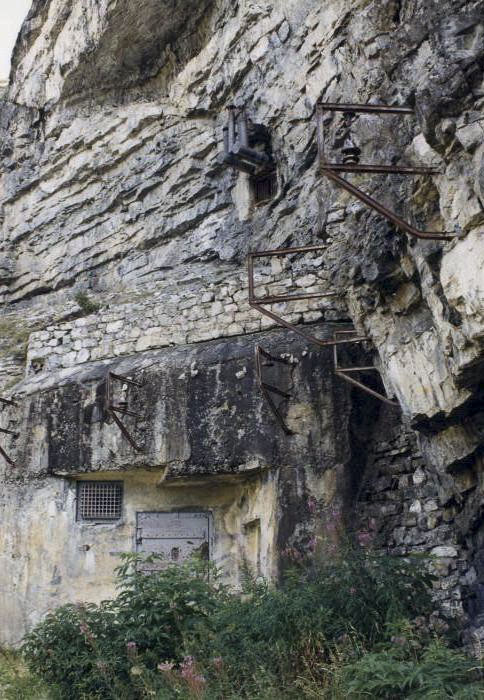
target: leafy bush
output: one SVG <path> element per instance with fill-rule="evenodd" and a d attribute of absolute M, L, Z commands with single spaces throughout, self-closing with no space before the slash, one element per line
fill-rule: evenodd
<path fill-rule="evenodd" d="M 413 658 L 411 654 L 402 652 L 388 645 L 378 652 L 365 654 L 361 659 L 347 666 L 344 671 L 346 681 L 345 686 L 350 698 L 388 698 L 392 700 L 403 698 L 410 700 L 458 698 L 462 700 L 483 698 L 484 684 L 479 679 L 481 669 L 474 660 L 467 657 L 463 654 L 445 647 L 441 642 L 434 641 L 422 651 L 421 657 Z"/>
<path fill-rule="evenodd" d="M 138 685 L 154 672 L 159 662 L 168 659 L 180 662 L 183 658 L 183 640 L 195 624 L 212 613 L 217 600 L 216 583 L 207 581 L 205 564 L 194 562 L 184 567 L 172 566 L 162 571 L 147 575 L 137 570 L 139 559 L 136 555 L 125 555 L 123 564 L 118 570 L 120 594 L 114 599 L 100 604 L 66 605 L 49 614 L 23 641 L 22 652 L 30 668 L 58 690 L 63 698 L 127 698 L 138 697 L 139 691 L 130 689 L 132 684 Z M 143 668 L 143 674 L 133 673 L 133 669 Z M 155 557 L 149 557 L 148 561 L 152 563 Z"/>
<path fill-rule="evenodd" d="M 199 634 L 195 642 L 186 639 L 185 643 L 191 654 L 202 662 L 212 680 L 217 679 L 209 660 L 223 657 L 225 679 L 244 696 L 251 697 L 263 668 L 265 675 L 273 675 L 287 692 L 296 675 L 304 673 L 309 657 L 328 664 L 338 648 L 350 647 L 352 654 L 359 648 L 370 647 L 387 639 L 389 624 L 396 619 L 421 616 L 431 610 L 430 585 L 432 578 L 418 562 L 352 551 L 330 563 L 303 574 L 289 576 L 279 589 L 274 589 L 265 584 L 251 587 L 243 597 L 232 596 L 219 606 L 210 620 L 210 628 Z"/>
<path fill-rule="evenodd" d="M 181 567 L 173 566 L 147 575 L 137 570 L 138 557 L 128 554 L 118 571 L 120 592 L 116 599 L 97 605 L 67 605 L 52 613 L 26 637 L 22 650 L 30 668 L 50 684 L 61 700 L 114 699 L 118 700 L 196 698 L 208 700 L 296 698 L 474 698 L 484 690 L 477 664 L 445 644 L 447 624 L 432 613 L 430 586 L 432 578 L 418 560 L 409 561 L 352 550 L 331 562 L 288 575 L 278 588 L 248 580 L 242 595 L 229 591 L 220 584 L 215 570 L 207 577 L 206 562 L 194 562 Z"/>

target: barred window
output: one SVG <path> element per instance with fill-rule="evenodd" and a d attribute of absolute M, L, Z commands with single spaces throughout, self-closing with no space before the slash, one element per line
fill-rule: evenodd
<path fill-rule="evenodd" d="M 277 173 L 273 172 L 267 175 L 254 177 L 251 179 L 254 195 L 254 199 L 256 204 L 265 202 L 271 199 L 276 195 L 278 186 Z"/>
<path fill-rule="evenodd" d="M 123 488 L 123 483 L 119 481 L 80 481 L 77 485 L 77 520 L 84 521 L 91 521 L 95 520 L 106 521 L 111 521 L 118 520 L 122 514 Z"/>

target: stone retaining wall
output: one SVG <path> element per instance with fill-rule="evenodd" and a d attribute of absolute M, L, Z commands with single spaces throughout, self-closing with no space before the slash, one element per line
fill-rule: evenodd
<path fill-rule="evenodd" d="M 219 338 L 254 333 L 276 326 L 273 321 L 248 305 L 247 280 L 241 277 L 223 285 L 208 284 L 206 288 L 168 294 L 162 291 L 153 293 L 148 299 L 120 305 L 71 321 L 49 326 L 44 330 L 32 333 L 29 340 L 27 359 L 27 375 L 38 372 L 71 367 L 88 362 L 127 355 L 168 346 L 196 343 Z M 292 323 L 309 323 L 322 320 L 346 320 L 347 316 L 342 299 L 335 297 L 274 304 L 272 309 Z M 315 275 L 306 275 L 293 283 L 289 280 L 280 280 L 275 284 L 258 285 L 257 294 L 296 293 L 302 289 L 313 291 L 328 291 L 327 283 L 319 283 Z M 306 287 L 309 278 L 312 286 Z"/>

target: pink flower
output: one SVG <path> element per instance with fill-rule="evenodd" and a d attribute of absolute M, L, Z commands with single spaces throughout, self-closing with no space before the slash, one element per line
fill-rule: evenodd
<path fill-rule="evenodd" d="M 204 676 L 200 674 L 197 668 L 196 660 L 191 656 L 186 656 L 180 666 L 180 676 L 186 683 L 191 694 L 189 697 L 202 698 L 204 694 L 203 686 L 207 682 Z"/>
<path fill-rule="evenodd" d="M 196 670 L 195 667 L 195 659 L 191 656 L 185 656 L 180 668 L 181 669 L 180 674 L 184 679 L 190 679 L 195 677 Z"/>
<path fill-rule="evenodd" d="M 357 534 L 357 538 L 360 545 L 360 546 L 365 547 L 369 546 L 371 542 L 372 538 L 372 536 L 370 532 L 366 531 L 362 531 Z"/>
<path fill-rule="evenodd" d="M 157 668 L 162 672 L 170 672 L 173 670 L 174 664 L 173 662 L 162 662 L 158 664 Z"/>

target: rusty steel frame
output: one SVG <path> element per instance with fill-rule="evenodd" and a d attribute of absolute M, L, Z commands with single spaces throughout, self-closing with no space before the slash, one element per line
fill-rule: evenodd
<path fill-rule="evenodd" d="M 340 367 L 338 359 L 338 350 L 336 342 L 333 347 L 334 359 L 334 371 L 337 376 L 354 386 L 362 390 L 383 402 L 394 407 L 399 407 L 398 401 L 393 401 L 382 394 L 372 389 L 353 377 L 347 374 L 352 372 L 373 371 L 379 372 L 378 368 L 374 366 Z M 336 339 L 340 336 L 354 334 L 354 331 L 334 331 L 334 338 Z M 342 342 L 353 342 L 349 339 Z"/>
<path fill-rule="evenodd" d="M 106 381 L 106 404 L 108 413 L 113 419 L 126 439 L 136 451 L 140 452 L 144 451 L 138 445 L 120 418 L 117 413 L 124 415 L 135 417 L 139 417 L 138 413 L 128 410 L 126 402 L 117 405 L 113 403 L 113 380 L 132 385 L 141 388 L 142 384 L 122 375 L 117 374 L 108 370 Z"/>
<path fill-rule="evenodd" d="M 412 236 L 420 239 L 449 241 L 454 239 L 457 235 L 444 232 L 437 232 L 423 231 L 410 224 L 379 202 L 339 175 L 335 171 L 347 172 L 388 173 L 408 175 L 422 175 L 435 174 L 440 171 L 434 168 L 400 166 L 385 164 L 333 163 L 325 160 L 324 149 L 324 135 L 323 112 L 328 111 L 332 112 L 355 113 L 391 114 L 401 115 L 413 114 L 412 108 L 383 105 L 360 104 L 344 103 L 329 103 L 319 102 L 316 109 L 318 150 L 320 171 L 323 175 L 344 189 L 367 206 L 373 209 L 393 223 L 397 228 Z"/>
<path fill-rule="evenodd" d="M 288 435 L 294 435 L 294 432 L 287 425 L 279 409 L 270 393 L 274 393 L 286 399 L 290 399 L 291 395 L 264 381 L 262 367 L 262 357 L 266 358 L 270 362 L 277 362 L 288 365 L 287 359 L 279 358 L 273 356 L 259 345 L 255 346 L 255 358 L 256 376 L 257 382 L 262 394 L 266 400 L 273 413 L 284 432 Z"/>
<path fill-rule="evenodd" d="M 15 466 L 15 462 L 11 459 L 5 450 L 0 445 L 0 453 L 6 461 L 10 466 Z M 4 428 L 0 428 L 0 433 L 11 435 L 15 437 L 15 438 L 19 436 L 19 433 Z M 0 397 L 0 403 L 5 405 L 16 406 L 16 402 L 10 399 L 7 399 Z"/>
<path fill-rule="evenodd" d="M 287 321 L 271 310 L 264 308 L 263 304 L 269 304 L 295 301 L 299 300 L 338 296 L 338 292 L 334 291 L 330 292 L 322 292 L 281 295 L 259 297 L 255 296 L 254 263 L 256 259 L 267 257 L 279 257 L 325 249 L 324 245 L 311 245 L 291 248 L 275 249 L 249 253 L 248 256 L 248 275 L 249 305 L 274 321 L 278 324 L 294 332 L 310 342 L 318 345 L 322 347 L 332 346 L 335 344 L 351 342 L 360 342 L 366 338 L 358 337 L 353 341 L 340 341 L 333 338 L 327 339 L 320 339 L 296 325 Z"/>

